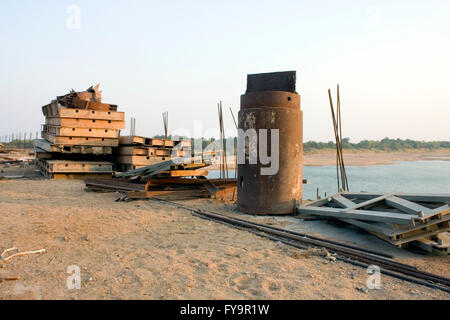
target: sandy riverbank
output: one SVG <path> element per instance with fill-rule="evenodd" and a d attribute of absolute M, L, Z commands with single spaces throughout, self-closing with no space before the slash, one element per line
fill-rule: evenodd
<path fill-rule="evenodd" d="M 397 161 L 408 161 L 431 160 L 445 160 L 450 161 L 450 149 L 439 149 L 437 150 L 424 150 L 392 151 L 376 151 L 366 150 L 362 151 L 352 150 L 344 150 L 344 160 L 346 165 L 353 166 L 359 166 L 382 165 L 393 164 Z M 336 150 L 325 150 L 321 151 L 306 152 L 304 155 L 304 165 L 309 166 L 321 166 L 336 165 Z"/>
<path fill-rule="evenodd" d="M 0 277 L 20 277 L 20 280 L 0 282 L 0 299 L 446 299 L 450 298 L 449 294 L 384 276 L 382 289 L 364 293 L 357 289 L 365 286 L 367 278 L 366 270 L 341 262 L 330 264 L 324 258 L 271 241 L 243 231 L 192 216 L 189 211 L 155 201 L 115 202 L 119 194 L 86 192 L 82 181 L 40 180 L 0 180 L 0 251 L 15 246 L 22 251 L 46 248 L 46 254 L 17 257 L 0 266 Z M 211 200 L 184 201 L 188 205 L 231 214 L 237 214 L 234 203 L 224 203 Z M 420 260 L 430 272 L 429 262 L 433 261 L 433 272 L 448 274 L 449 257 L 424 257 L 410 262 L 421 266 Z M 67 267 L 75 264 L 81 268 L 81 290 L 69 290 L 66 285 Z M 266 223 L 276 223 L 275 219 L 268 217 Z"/>
<path fill-rule="evenodd" d="M 395 164 L 396 161 L 408 161 L 431 160 L 445 160 L 450 161 L 450 149 L 438 149 L 436 150 L 424 150 L 392 151 L 353 150 L 344 150 L 344 161 L 347 166 L 361 166 L 382 165 Z M 328 166 L 336 164 L 336 150 L 327 149 L 325 150 L 316 150 L 304 153 L 303 162 L 305 166 Z M 235 169 L 235 157 L 228 157 L 228 169 Z M 219 164 L 215 164 L 207 168 L 210 170 L 219 170 Z"/>

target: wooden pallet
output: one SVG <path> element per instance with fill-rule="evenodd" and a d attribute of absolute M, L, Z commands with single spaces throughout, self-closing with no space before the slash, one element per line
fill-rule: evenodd
<path fill-rule="evenodd" d="M 158 174 L 158 176 L 163 177 L 196 177 L 207 176 L 209 171 L 205 170 L 170 170 L 168 171 L 163 171 Z"/>
<path fill-rule="evenodd" d="M 112 173 L 49 173 L 45 175 L 44 176 L 50 179 L 59 180 L 83 180 L 89 178 L 110 178 L 112 177 Z"/>

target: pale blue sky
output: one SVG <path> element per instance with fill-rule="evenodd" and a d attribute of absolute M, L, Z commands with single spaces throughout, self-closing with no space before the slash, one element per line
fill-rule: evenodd
<path fill-rule="evenodd" d="M 10 1 L 0 0 L 0 135 L 28 131 L 37 131 L 44 120 L 40 107 L 58 95 L 65 94 L 72 88 L 78 91 L 101 81 L 104 102 L 119 104 L 119 110 L 126 112 L 127 129 L 131 115 L 137 119 L 137 135 L 151 135 L 163 133 L 162 111 L 169 111 L 169 129 L 184 128 L 193 131 L 194 121 L 201 121 L 204 132 L 218 127 L 216 103 L 223 100 L 227 129 L 234 127 L 228 108 L 239 111 L 239 96 L 245 92 L 247 73 L 297 70 L 297 90 L 301 95 L 304 114 L 304 140 L 328 141 L 333 139 L 327 91 L 338 83 L 341 87 L 344 135 L 352 140 L 391 138 L 409 138 L 421 140 L 450 140 L 450 1 L 349 1 L 132 1 L 39 1 L 29 0 Z M 71 4 L 81 7 L 81 24 L 79 30 L 71 30 L 65 25 L 69 15 L 66 11 Z"/>

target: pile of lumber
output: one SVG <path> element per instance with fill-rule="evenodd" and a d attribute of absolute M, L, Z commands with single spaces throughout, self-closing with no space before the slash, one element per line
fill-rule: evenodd
<path fill-rule="evenodd" d="M 125 193 L 121 200 L 142 199 L 183 200 L 201 198 L 211 198 L 223 200 L 234 200 L 236 193 L 236 179 L 207 179 L 208 171 L 203 168 L 211 164 L 211 158 L 203 156 L 193 157 L 175 158 L 126 172 L 115 174 L 114 179 L 89 179 L 85 180 L 86 186 L 89 190 L 107 192 L 117 191 Z"/>
<path fill-rule="evenodd" d="M 69 94 L 58 97 L 49 104 L 41 107 L 46 120 L 41 133 L 43 139 L 37 139 L 34 143 L 37 166 L 43 175 L 50 178 L 83 178 L 87 176 L 111 176 L 113 169 L 113 148 L 119 145 L 120 130 L 125 127 L 124 112 L 117 112 L 117 105 L 106 104 L 101 102 L 101 93 L 98 85 L 80 93 L 72 90 Z"/>
<path fill-rule="evenodd" d="M 190 156 L 191 154 L 191 140 L 176 140 L 152 138 L 137 136 L 121 136 L 119 140 L 119 144 L 117 160 L 119 171 L 127 171 L 137 169 L 173 158 L 179 157 Z"/>
<path fill-rule="evenodd" d="M 358 227 L 394 245 L 401 247 L 407 244 L 418 244 L 418 242 L 436 242 L 436 249 L 446 249 L 442 241 L 435 240 L 441 235 L 450 231 L 450 194 L 421 194 L 399 193 L 372 193 L 362 192 L 358 193 L 350 192 L 342 192 L 324 199 L 318 200 L 298 207 L 297 212 L 301 217 L 316 216 L 331 219 L 336 219 Z"/>

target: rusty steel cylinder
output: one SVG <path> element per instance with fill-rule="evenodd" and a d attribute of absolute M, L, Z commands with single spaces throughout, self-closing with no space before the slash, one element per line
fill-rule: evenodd
<path fill-rule="evenodd" d="M 289 72 L 282 72 L 248 75 L 246 94 L 242 95 L 238 121 L 238 190 L 237 197 L 238 209 L 242 212 L 253 214 L 261 214 L 282 215 L 294 213 L 297 201 L 302 199 L 303 125 L 302 112 L 300 108 L 300 95 L 295 92 L 296 71 Z"/>

